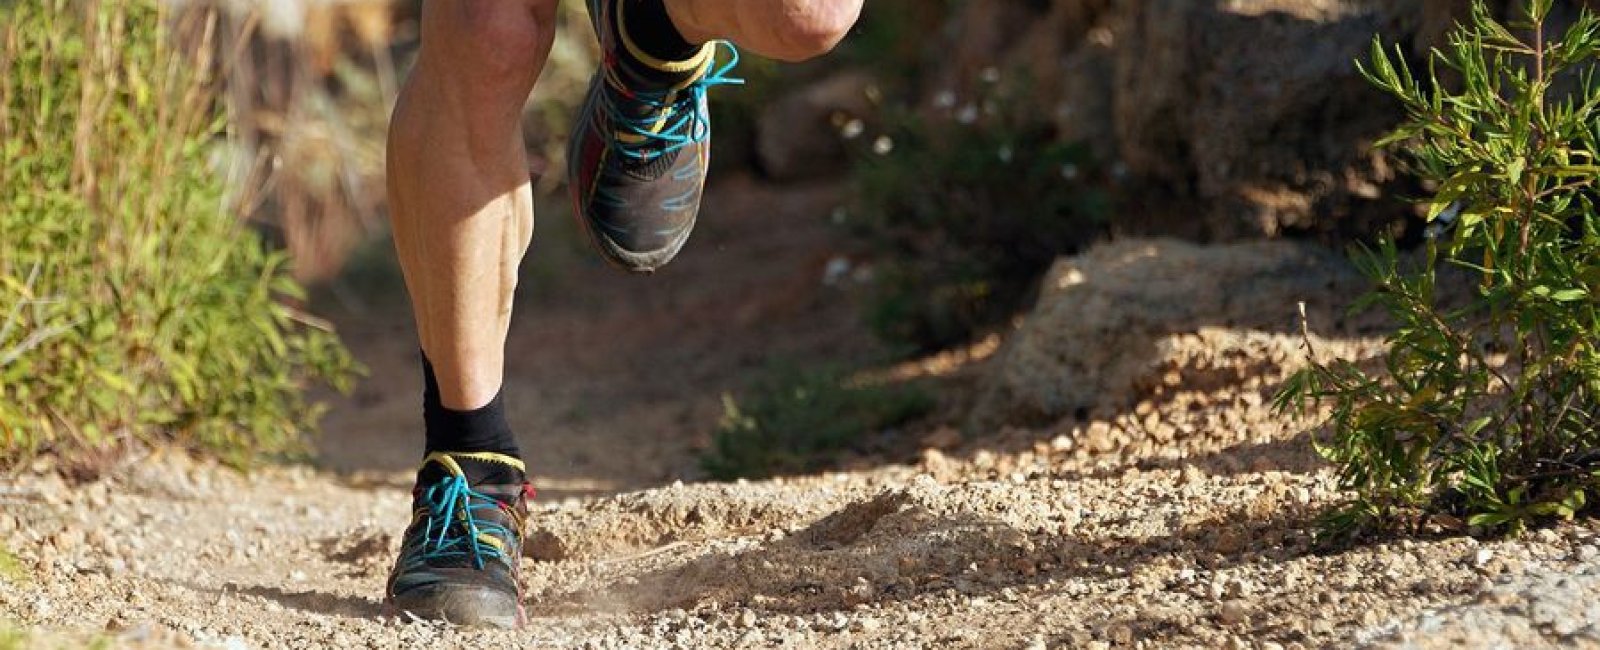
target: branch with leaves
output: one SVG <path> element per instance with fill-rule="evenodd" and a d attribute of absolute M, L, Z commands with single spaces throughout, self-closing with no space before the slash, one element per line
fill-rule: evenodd
<path fill-rule="evenodd" d="M 1304 413 L 1329 405 L 1331 432 L 1317 447 L 1335 465 L 1350 500 L 1326 516 L 1324 532 L 1333 538 L 1421 524 L 1439 513 L 1488 531 L 1516 531 L 1541 518 L 1576 516 L 1600 486 L 1600 367 L 1600 217 L 1596 213 L 1600 142 L 1600 90 L 1594 79 L 1600 56 L 1600 19 L 1586 11 L 1559 35 L 1547 29 L 1554 0 L 1529 0 L 1520 22 L 1497 23 L 1481 0 L 1473 0 L 1469 22 L 1451 31 L 1446 46 L 1430 53 L 1425 76 L 1413 73 L 1402 50 L 1375 39 L 1368 62 L 1357 62 L 1362 76 L 1405 106 L 1407 119 L 1379 144 L 1399 152 L 1408 170 L 1438 188 L 1425 202 L 1429 236 L 1419 260 L 1402 253 L 1390 239 L 1356 251 L 1357 265 L 1375 286 L 1353 309 L 1380 309 L 1396 323 L 1380 372 L 1369 372 L 1351 363 L 1317 361 L 1287 382 L 1276 403 L 1282 410 Z M 1440 304 L 1438 282 L 1445 273 L 1465 273 L 1474 279 L 1466 306 L 1447 309 Z"/>

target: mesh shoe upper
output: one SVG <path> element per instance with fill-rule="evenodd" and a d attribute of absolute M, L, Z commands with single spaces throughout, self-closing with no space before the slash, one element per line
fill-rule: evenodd
<path fill-rule="evenodd" d="M 460 464 L 474 462 L 514 463 L 520 474 L 522 462 L 499 454 L 433 453 L 424 462 L 413 497 L 413 517 L 404 534 L 399 556 L 387 587 L 387 600 L 398 608 L 426 618 L 442 618 L 458 624 L 514 626 L 522 619 L 518 565 L 530 490 L 527 484 L 493 485 L 471 485 Z"/>
<path fill-rule="evenodd" d="M 620 31 L 610 27 L 619 21 L 611 12 L 622 11 L 622 4 L 613 0 L 591 0 L 590 8 L 605 57 L 593 80 L 568 147 L 569 177 L 575 210 L 590 238 L 609 260 L 629 270 L 648 272 L 669 261 L 685 243 L 696 218 L 709 160 L 710 117 L 705 92 L 712 86 L 741 83 L 727 75 L 737 63 L 737 53 L 728 43 L 710 42 L 691 59 L 677 62 L 658 61 L 639 51 Z M 717 53 L 725 49 L 731 53 L 727 63 L 717 64 Z M 679 79 L 667 84 L 660 78 Z"/>

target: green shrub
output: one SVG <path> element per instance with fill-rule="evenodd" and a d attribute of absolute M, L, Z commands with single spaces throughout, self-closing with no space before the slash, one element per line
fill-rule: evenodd
<path fill-rule="evenodd" d="M 7 549 L 3 546 L 0 546 L 0 580 L 14 582 L 19 582 L 23 580 L 27 577 L 27 573 L 17 558 Z"/>
<path fill-rule="evenodd" d="M 1392 241 L 1358 255 L 1360 266 L 1377 286 L 1356 307 L 1378 307 L 1397 323 L 1380 373 L 1369 373 L 1350 363 L 1314 365 L 1288 382 L 1278 404 L 1289 409 L 1324 401 L 1332 405 L 1332 436 L 1319 450 L 1336 465 L 1352 500 L 1328 514 L 1326 532 L 1337 536 L 1418 523 L 1436 513 L 1488 530 L 1516 531 L 1537 518 L 1574 516 L 1600 488 L 1600 254 L 1595 185 L 1600 173 L 1600 91 L 1593 78 L 1600 53 L 1600 21 L 1586 12 L 1562 35 L 1545 32 L 1552 0 L 1534 0 L 1526 6 L 1526 22 L 1509 28 L 1494 21 L 1481 1 L 1473 3 L 1471 24 L 1454 30 L 1444 51 L 1433 53 L 1427 78 L 1416 79 L 1398 53 L 1392 57 L 1375 41 L 1370 64 L 1361 67 L 1367 79 L 1405 104 L 1409 117 L 1384 144 L 1398 148 L 1418 175 L 1438 185 L 1429 210 L 1431 236 L 1418 269 L 1404 263 Z M 1439 276 L 1448 271 L 1469 275 L 1473 295 L 1461 306 L 1446 306 L 1439 296 Z"/>
<path fill-rule="evenodd" d="M 0 462 L 11 462 L 40 451 L 70 453 L 135 439 L 169 440 L 213 452 L 232 463 L 301 449 L 300 433 L 312 425 L 320 409 L 305 403 L 301 393 L 311 379 L 347 386 L 355 365 L 327 327 L 280 301 L 300 298 L 302 292 L 285 273 L 285 259 L 240 225 L 229 207 L 234 201 L 213 159 L 226 126 L 214 103 L 216 63 L 202 12 L 183 12 L 157 0 L 39 1 L 0 6 L 0 232 Z"/>
<path fill-rule="evenodd" d="M 876 386 L 850 382 L 839 372 L 823 370 L 801 371 L 785 370 L 774 373 L 754 388 L 743 404 L 729 395 L 724 396 L 725 415 L 713 437 L 713 447 L 702 456 L 701 467 L 714 479 L 758 478 L 787 473 L 819 471 L 836 461 L 840 452 L 857 446 L 863 435 L 905 423 L 928 412 L 934 404 L 929 394 L 913 386 Z"/>
<path fill-rule="evenodd" d="M 866 146 L 854 168 L 855 202 L 849 213 L 850 228 L 864 243 L 876 270 L 867 313 L 870 326 L 888 343 L 918 350 L 934 350 L 968 340 L 979 330 L 1004 323 L 1025 306 L 1031 288 L 1057 255 L 1075 251 L 1103 232 L 1107 195 L 1092 184 L 1091 157 L 1085 147 L 1057 141 L 1052 127 L 1025 108 L 1021 83 L 1016 89 L 994 88 L 992 97 L 968 109 L 957 109 L 958 116 L 934 118 L 909 114 L 890 118 L 882 136 L 862 138 Z M 977 115 L 960 116 L 961 110 L 979 111 Z"/>
<path fill-rule="evenodd" d="M 29 635 L 20 630 L 13 627 L 8 623 L 0 620 L 0 650 L 23 650 L 30 647 L 30 640 Z"/>
<path fill-rule="evenodd" d="M 0 618 L 0 650 L 65 650 L 71 648 L 83 648 L 89 650 L 102 650 L 114 646 L 114 640 L 102 633 L 75 632 L 71 633 L 45 632 L 26 628 L 18 625 L 14 622 Z"/>

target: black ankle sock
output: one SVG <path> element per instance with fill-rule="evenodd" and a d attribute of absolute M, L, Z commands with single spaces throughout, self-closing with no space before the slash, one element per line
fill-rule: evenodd
<path fill-rule="evenodd" d="M 443 406 L 437 380 L 431 363 L 424 354 L 422 361 L 425 383 L 423 404 L 425 431 L 425 454 L 436 452 L 492 452 L 520 459 L 520 452 L 506 417 L 503 399 L 503 391 L 482 407 L 467 411 L 456 411 Z M 523 481 L 523 473 L 510 466 L 498 463 L 473 461 L 460 462 L 471 483 L 517 483 Z"/>
<path fill-rule="evenodd" d="M 621 14 L 620 23 L 615 27 L 624 31 L 635 45 L 647 55 L 663 61 L 683 61 L 691 58 L 700 51 L 701 45 L 688 43 L 670 20 L 663 0 L 619 0 L 618 10 Z M 636 67 L 639 74 L 652 78 L 677 76 L 681 77 L 683 73 L 666 73 L 642 64 Z M 625 47 L 620 55 L 632 60 Z M 621 5 L 626 4 L 625 11 Z"/>

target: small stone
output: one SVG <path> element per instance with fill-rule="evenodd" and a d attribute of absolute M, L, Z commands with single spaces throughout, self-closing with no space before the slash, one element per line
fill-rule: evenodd
<path fill-rule="evenodd" d="M 1100 451 L 1109 451 L 1116 446 L 1113 429 L 1110 423 L 1102 420 L 1091 423 L 1086 433 L 1086 445 L 1093 450 Z"/>
<path fill-rule="evenodd" d="M 103 482 L 97 482 L 87 487 L 85 491 L 85 498 L 89 506 L 96 510 L 105 508 L 109 503 L 109 489 L 107 485 Z"/>
<path fill-rule="evenodd" d="M 1478 568 L 1483 568 L 1494 558 L 1494 554 L 1492 550 L 1487 548 L 1480 548 L 1475 554 L 1473 560 L 1473 565 Z"/>
<path fill-rule="evenodd" d="M 1218 621 L 1224 625 L 1236 626 L 1244 623 L 1248 619 L 1248 614 L 1242 601 L 1236 600 L 1230 600 L 1223 603 L 1220 608 L 1218 614 Z"/>
<path fill-rule="evenodd" d="M 58 552 L 69 552 L 73 550 L 83 542 L 84 536 L 81 530 L 73 527 L 67 527 L 56 533 L 51 539 L 51 543 Z"/>
<path fill-rule="evenodd" d="M 1584 562 L 1591 562 L 1600 556 L 1600 548 L 1592 544 L 1588 544 L 1578 547 L 1574 553 L 1577 560 Z"/>
<path fill-rule="evenodd" d="M 1300 505 L 1306 505 L 1310 503 L 1312 499 L 1312 495 L 1309 489 L 1302 487 L 1298 487 L 1294 489 L 1294 501 Z"/>
<path fill-rule="evenodd" d="M 736 624 L 741 628 L 750 628 L 755 626 L 758 620 L 756 613 L 752 610 L 748 609 L 744 609 L 737 615 Z"/>

